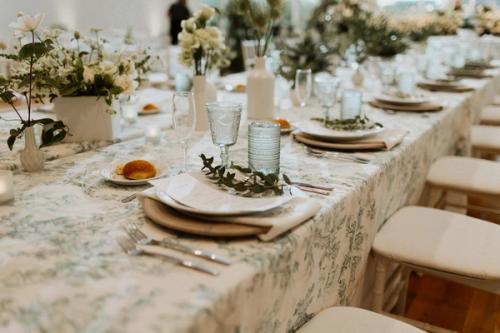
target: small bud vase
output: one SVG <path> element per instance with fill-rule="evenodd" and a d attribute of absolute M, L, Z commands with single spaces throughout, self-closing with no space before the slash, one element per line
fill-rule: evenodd
<path fill-rule="evenodd" d="M 195 101 L 196 115 L 196 120 L 195 131 L 207 131 L 209 127 L 208 122 L 208 114 L 205 108 L 206 103 L 217 101 L 217 97 L 215 88 L 207 82 L 205 75 L 196 75 L 193 79 L 193 92 Z"/>
<path fill-rule="evenodd" d="M 247 101 L 248 119 L 257 120 L 269 120 L 274 118 L 274 84 L 275 78 L 273 74 L 266 70 L 265 62 L 265 57 L 257 57 L 255 60 L 255 68 L 247 74 Z"/>
<path fill-rule="evenodd" d="M 25 142 L 25 147 L 20 153 L 20 158 L 21 164 L 24 170 L 28 172 L 36 172 L 41 171 L 44 167 L 44 160 L 45 160 L 43 152 L 39 148 L 36 143 L 34 131 L 34 128 L 31 126 L 26 128 L 24 132 Z"/>

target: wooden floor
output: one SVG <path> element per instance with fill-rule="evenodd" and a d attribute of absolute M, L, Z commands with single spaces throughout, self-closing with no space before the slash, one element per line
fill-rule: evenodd
<path fill-rule="evenodd" d="M 407 317 L 464 333 L 500 333 L 500 296 L 489 293 L 425 275 L 420 277 L 415 274 L 412 274 L 409 285 L 409 289 L 407 297 Z"/>

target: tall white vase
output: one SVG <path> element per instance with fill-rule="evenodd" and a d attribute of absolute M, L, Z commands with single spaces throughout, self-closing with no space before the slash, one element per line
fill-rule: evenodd
<path fill-rule="evenodd" d="M 247 80 L 247 105 L 248 119 L 262 120 L 274 118 L 274 83 L 275 79 L 274 75 L 266 70 L 265 63 L 265 57 L 257 57 L 255 60 L 255 68 L 248 73 Z"/>
<path fill-rule="evenodd" d="M 195 101 L 196 113 L 196 124 L 195 131 L 204 131 L 208 130 L 209 126 L 208 121 L 208 114 L 205 108 L 205 104 L 211 102 L 216 101 L 217 97 L 215 88 L 210 84 L 206 81 L 206 77 L 201 75 L 196 75 L 193 79 L 193 92 Z"/>
<path fill-rule="evenodd" d="M 24 170 L 30 172 L 34 172 L 41 171 L 44 167 L 44 160 L 45 160 L 43 152 L 39 148 L 36 143 L 33 125 L 26 128 L 24 132 L 25 142 L 25 147 L 20 153 L 20 158 L 21 164 Z"/>
<path fill-rule="evenodd" d="M 96 96 L 83 96 L 81 97 L 59 97 L 54 100 L 54 110 L 58 120 L 62 120 L 68 128 L 69 132 L 65 139 L 65 142 L 102 141 L 106 141 L 118 139 L 121 133 L 120 116 L 115 105 L 108 106 L 102 96 L 99 100 Z"/>

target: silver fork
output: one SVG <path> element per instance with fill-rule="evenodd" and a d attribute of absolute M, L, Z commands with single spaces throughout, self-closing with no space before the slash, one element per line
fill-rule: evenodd
<path fill-rule="evenodd" d="M 127 233 L 136 243 L 144 245 L 154 245 L 163 247 L 181 252 L 187 254 L 193 255 L 201 258 L 215 262 L 226 265 L 231 265 L 231 260 L 224 256 L 213 253 L 203 249 L 197 248 L 192 247 L 174 242 L 166 238 L 159 241 L 152 238 L 145 234 L 140 229 L 135 223 L 131 222 L 124 228 Z"/>
<path fill-rule="evenodd" d="M 311 155 L 320 157 L 325 156 L 331 156 L 338 159 L 342 159 L 351 161 L 364 164 L 369 164 L 371 160 L 364 158 L 360 157 L 351 155 L 348 155 L 336 152 L 326 151 L 314 149 L 310 147 L 306 146 L 306 151 L 311 154 Z"/>
<path fill-rule="evenodd" d="M 219 271 L 208 267 L 200 263 L 193 261 L 181 259 L 173 256 L 141 248 L 138 248 L 136 243 L 131 239 L 123 236 L 116 239 L 122 249 L 129 255 L 145 255 L 143 254 L 152 255 L 160 255 L 170 262 L 174 264 L 188 268 L 194 270 L 205 273 L 215 276 L 219 275 Z"/>

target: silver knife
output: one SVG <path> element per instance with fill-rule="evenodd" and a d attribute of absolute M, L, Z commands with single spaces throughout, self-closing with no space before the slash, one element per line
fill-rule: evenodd
<path fill-rule="evenodd" d="M 227 265 L 231 265 L 232 261 L 228 258 L 224 256 L 213 253 L 203 249 L 197 248 L 192 247 L 174 242 L 168 239 L 162 239 L 164 240 L 158 241 L 158 245 L 185 253 L 189 254 L 209 260 L 222 264 Z"/>

